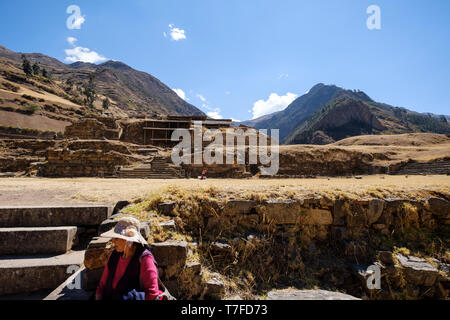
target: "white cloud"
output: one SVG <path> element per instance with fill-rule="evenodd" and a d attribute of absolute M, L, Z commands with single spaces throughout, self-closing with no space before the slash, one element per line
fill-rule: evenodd
<path fill-rule="evenodd" d="M 288 78 L 289 76 L 289 74 L 280 74 L 278 77 L 279 80 L 283 78 Z"/>
<path fill-rule="evenodd" d="M 237 119 L 232 118 L 230 119 L 234 122 L 241 122 L 241 120 L 237 120 Z"/>
<path fill-rule="evenodd" d="M 206 102 L 206 98 L 202 95 L 200 94 L 195 95 L 203 102 Z"/>
<path fill-rule="evenodd" d="M 107 59 L 96 52 L 92 51 L 88 48 L 79 47 L 75 47 L 72 49 L 66 49 L 65 52 L 67 56 L 65 59 L 65 61 L 73 63 L 74 62 L 78 62 L 78 61 L 90 63 L 96 63 L 101 62 L 107 60 Z"/>
<path fill-rule="evenodd" d="M 186 37 L 185 30 L 180 29 L 175 27 L 173 24 L 169 24 L 169 28 L 170 32 L 169 33 L 172 40 L 177 41 L 181 40 L 186 39 Z M 164 36 L 167 37 L 167 35 L 164 31 Z"/>
<path fill-rule="evenodd" d="M 90 63 L 95 63 L 102 62 L 108 59 L 94 51 L 92 51 L 88 48 L 80 47 L 82 46 L 75 47 L 75 43 L 78 39 L 73 37 L 67 37 L 67 42 L 74 48 L 65 50 L 66 56 L 65 61 L 72 63 L 80 61 Z"/>
<path fill-rule="evenodd" d="M 186 101 L 190 99 L 185 98 L 187 97 L 186 96 L 185 92 L 181 89 L 172 89 L 180 98 Z"/>
<path fill-rule="evenodd" d="M 285 96 L 280 96 L 275 93 L 270 94 L 269 98 L 265 101 L 263 100 L 259 100 L 254 103 L 252 113 L 253 111 L 253 119 L 275 112 L 283 110 L 299 96 L 296 94 L 288 92 Z"/>
<path fill-rule="evenodd" d="M 224 116 L 220 115 L 221 110 L 219 108 L 215 108 L 214 111 L 207 112 L 207 116 L 214 119 L 223 119 L 223 117 Z"/>
<path fill-rule="evenodd" d="M 196 94 L 196 97 L 200 99 L 202 102 L 202 108 L 206 110 L 206 113 L 209 118 L 217 119 L 221 119 L 225 118 L 221 115 L 221 109 L 219 108 L 215 108 L 211 107 L 204 96 L 200 94 Z"/>
<path fill-rule="evenodd" d="M 225 93 L 226 95 L 230 95 L 232 93 L 230 91 L 226 91 Z"/>
<path fill-rule="evenodd" d="M 67 41 L 70 45 L 74 46 L 74 45 L 77 40 L 78 39 L 73 37 L 69 37 L 68 36 Z"/>

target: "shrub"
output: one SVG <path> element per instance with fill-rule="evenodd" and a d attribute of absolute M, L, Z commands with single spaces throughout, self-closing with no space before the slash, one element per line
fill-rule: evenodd
<path fill-rule="evenodd" d="M 25 99 L 32 101 L 36 101 L 37 99 L 34 97 L 24 94 L 21 96 Z"/>
<path fill-rule="evenodd" d="M 3 87 L 4 87 L 8 90 L 10 91 L 17 92 L 20 90 L 20 87 L 12 84 L 8 82 L 4 81 L 6 82 L 2 82 Z"/>
<path fill-rule="evenodd" d="M 44 110 L 52 112 L 55 112 L 56 110 L 57 109 L 53 106 L 46 104 L 44 106 Z"/>
<path fill-rule="evenodd" d="M 41 85 L 36 86 L 40 89 L 41 89 L 49 93 L 57 95 L 56 94 L 56 92 L 52 89 L 48 87 Z"/>
<path fill-rule="evenodd" d="M 40 110 L 40 106 L 36 104 L 28 104 L 27 102 L 26 109 L 30 114 L 34 114 L 38 111 Z"/>

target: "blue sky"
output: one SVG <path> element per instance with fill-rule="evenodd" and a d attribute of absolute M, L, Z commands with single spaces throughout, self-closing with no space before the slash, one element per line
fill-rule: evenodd
<path fill-rule="evenodd" d="M 411 0 L 319 0 L 311 1 L 289 0 L 117 0 L 99 1 L 85 0 L 57 1 L 51 0 L 29 1 L 0 1 L 1 20 L 0 44 L 15 51 L 44 53 L 65 62 L 81 59 L 103 58 L 122 61 L 134 68 L 150 73 L 185 97 L 188 101 L 211 115 L 244 120 L 286 107 L 288 103 L 318 83 L 333 84 L 349 89 L 361 89 L 375 100 L 421 112 L 450 114 L 450 0 L 419 1 Z M 365 24 L 370 15 L 365 12 L 370 5 L 377 5 L 381 11 L 381 30 L 369 30 Z M 79 29 L 68 29 L 66 22 L 70 15 L 65 12 L 70 5 L 80 6 L 82 19 L 78 19 Z M 71 45 L 67 38 L 74 38 Z"/>

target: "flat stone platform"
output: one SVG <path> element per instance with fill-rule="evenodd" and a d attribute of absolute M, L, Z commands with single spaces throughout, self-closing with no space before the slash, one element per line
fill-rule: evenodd
<path fill-rule="evenodd" d="M 62 283 L 74 272 L 76 268 L 82 265 L 84 260 L 84 251 L 74 251 L 61 255 L 57 255 L 23 256 L 10 256 L 0 257 L 0 295 L 6 295 L 26 293 L 31 293 L 37 291 L 56 288 Z"/>
<path fill-rule="evenodd" d="M 112 207 L 103 205 L 71 205 L 68 206 L 0 206 L 0 228 L 17 227 L 41 227 L 64 226 L 97 226 L 112 215 Z"/>
<path fill-rule="evenodd" d="M 51 254 L 62 254 L 70 250 L 74 242 L 77 231 L 77 227 L 55 227 L 5 228 L 0 228 L 0 256 L 11 255 Z"/>

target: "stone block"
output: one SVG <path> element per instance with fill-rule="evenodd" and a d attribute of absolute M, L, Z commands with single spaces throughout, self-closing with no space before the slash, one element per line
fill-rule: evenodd
<path fill-rule="evenodd" d="M 299 222 L 301 205 L 295 201 L 291 200 L 269 200 L 265 205 L 256 207 L 256 211 L 265 215 L 265 220 L 267 223 L 282 224 L 295 224 Z"/>
<path fill-rule="evenodd" d="M 158 265 L 163 270 L 162 275 L 163 273 L 165 279 L 170 279 L 174 276 L 182 271 L 185 265 L 187 256 L 188 248 L 187 242 L 183 241 L 166 241 L 168 242 L 156 243 L 152 244 L 152 252 Z"/>
<path fill-rule="evenodd" d="M 48 207 L 40 206 L 0 207 L 0 227 L 42 227 L 65 226 L 88 226 L 99 225 L 111 215 L 112 208 L 108 206 L 92 205 L 83 206 L 81 205 L 77 206 L 52 206 Z"/>
<path fill-rule="evenodd" d="M 394 264 L 394 261 L 392 252 L 388 251 L 379 251 L 378 253 L 378 257 L 380 261 L 381 262 L 386 265 L 390 265 Z"/>
<path fill-rule="evenodd" d="M 301 209 L 300 214 L 300 224 L 307 225 L 331 225 L 333 222 L 333 218 L 331 212 L 327 210 L 310 208 L 311 209 Z"/>
<path fill-rule="evenodd" d="M 194 275 L 196 275 L 200 274 L 201 270 L 201 264 L 198 262 L 191 262 L 187 264 L 186 265 L 185 267 L 186 271 L 187 271 Z"/>
<path fill-rule="evenodd" d="M 353 296 L 337 292 L 328 291 L 322 290 L 306 290 L 288 289 L 283 290 L 274 290 L 269 292 L 267 296 L 267 300 L 361 300 Z"/>
<path fill-rule="evenodd" d="M 436 216 L 440 218 L 450 219 L 450 202 L 446 200 L 439 198 L 433 197 L 427 199 L 427 205 L 431 213 Z"/>
<path fill-rule="evenodd" d="M 77 227 L 32 227 L 28 228 L 0 228 L 0 255 L 19 255 L 42 254 L 62 254 L 70 250 L 74 242 L 77 231 Z"/>
<path fill-rule="evenodd" d="M 222 298 L 224 294 L 224 291 L 225 287 L 220 274 L 214 272 L 206 282 L 204 286 L 204 292 L 203 294 L 204 298 L 209 299 L 214 299 L 218 300 Z"/>
<path fill-rule="evenodd" d="M 230 215 L 241 215 L 248 214 L 252 213 L 252 209 L 254 209 L 257 205 L 255 201 L 251 200 L 229 200 L 226 204 L 224 208 L 224 213 Z"/>
<path fill-rule="evenodd" d="M 158 210 L 161 214 L 169 216 L 173 216 L 173 212 L 176 206 L 176 203 L 174 202 L 164 202 L 166 203 L 162 203 L 158 204 Z"/>
<path fill-rule="evenodd" d="M 85 252 L 84 260 L 84 264 L 87 269 L 92 270 L 102 268 L 105 266 L 113 250 L 112 246 L 111 246 L 108 238 L 104 238 L 98 237 L 100 238 L 95 238 L 90 242 L 86 251 Z"/>
<path fill-rule="evenodd" d="M 176 229 L 176 225 L 174 220 L 168 220 L 170 221 L 162 222 L 158 225 L 164 229 L 164 230 L 169 231 L 175 231 Z"/>
<path fill-rule="evenodd" d="M 384 201 L 380 199 L 373 199 L 371 200 L 370 200 L 368 205 L 367 214 L 368 224 L 370 225 L 376 223 L 381 216 L 384 208 Z"/>
<path fill-rule="evenodd" d="M 439 270 L 427 261 L 424 259 L 412 256 L 404 256 L 398 253 L 396 256 L 400 265 L 403 269 L 407 282 L 415 285 L 432 286 L 436 281 L 439 275 Z"/>
<path fill-rule="evenodd" d="M 4 257 L 0 258 L 0 295 L 27 293 L 37 291 L 57 288 L 62 283 L 73 273 L 75 268 L 79 268 L 83 264 L 84 251 L 78 251 L 55 256 L 12 257 Z"/>

